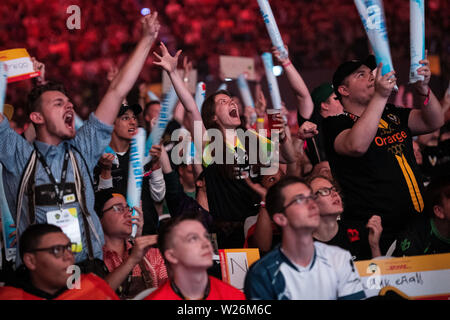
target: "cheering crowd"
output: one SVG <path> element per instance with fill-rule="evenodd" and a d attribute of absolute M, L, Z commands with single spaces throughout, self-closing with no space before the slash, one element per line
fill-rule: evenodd
<path fill-rule="evenodd" d="M 388 102 L 397 81 L 395 70 L 383 75 L 373 56 L 341 63 L 330 80 L 315 88 L 308 88 L 290 57 L 282 58 L 277 49 L 272 47 L 273 56 L 283 67 L 296 100 L 297 123 L 291 123 L 286 107 L 274 116 L 268 114 L 266 96 L 257 82 L 255 109 L 243 105 L 238 97 L 225 90 L 212 92 L 199 107 L 188 89 L 189 59 L 183 58 L 184 74 L 177 71 L 183 51 L 169 50 L 159 36 L 164 27 L 156 11 L 140 19 L 138 43 L 122 64 L 108 74 L 106 93 L 81 127 L 76 129 L 74 105 L 66 88 L 45 78 L 46 66 L 33 58 L 34 69 L 42 71 L 28 95 L 27 114 L 32 124 L 20 135 L 10 126 L 11 115 L 0 114 L 0 155 L 6 199 L 16 225 L 13 235 L 18 248 L 14 266 L 3 260 L 0 299 L 227 299 L 365 299 L 364 287 L 353 261 L 385 256 L 421 255 L 450 252 L 450 145 L 449 120 L 450 93 L 437 98 L 429 86 L 432 71 L 426 56 L 417 72 L 425 78 L 414 84 L 412 106 L 404 107 L 403 87 L 397 94 L 396 105 Z M 146 83 L 139 86 L 139 104 L 130 103 L 126 100 L 151 54 L 154 68 L 166 71 L 179 100 L 161 141 L 153 141 L 150 162 L 145 164 L 140 205 L 130 209 L 127 203 L 128 166 L 131 159 L 131 140 L 141 126 L 152 132 L 164 105 L 158 100 L 148 98 Z M 247 272 L 243 292 L 220 280 L 212 258 L 219 248 L 259 248 L 261 257 Z M 179 145 L 199 133 L 206 138 L 194 141 L 195 161 Z M 75 265 L 82 276 L 73 278 L 67 269 Z M 181 133 L 181 142 L 171 138 L 173 133 Z M 185 161 L 179 165 L 175 159 L 182 157 Z"/>

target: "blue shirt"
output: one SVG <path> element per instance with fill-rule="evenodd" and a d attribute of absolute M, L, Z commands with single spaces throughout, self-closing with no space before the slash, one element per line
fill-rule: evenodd
<path fill-rule="evenodd" d="M 44 157 L 56 181 L 60 182 L 62 168 L 66 145 L 70 147 L 76 159 L 85 187 L 85 196 L 87 209 L 90 214 L 90 231 L 94 257 L 99 259 L 103 258 L 102 248 L 104 243 L 104 237 L 100 221 L 94 210 L 95 197 L 91 182 L 94 168 L 110 141 L 113 127 L 103 123 L 92 113 L 89 118 L 79 130 L 73 139 L 63 141 L 58 146 L 49 145 L 39 141 L 35 141 L 38 149 Z M 23 231 L 31 224 L 28 212 L 28 202 L 27 195 L 24 196 L 20 221 L 17 223 L 16 205 L 22 174 L 27 165 L 34 148 L 29 142 L 10 128 L 8 120 L 5 118 L 0 124 L 0 162 L 4 165 L 3 177 L 5 192 L 9 207 L 14 220 L 17 224 L 17 240 L 18 240 Z M 82 237 L 82 251 L 74 255 L 77 263 L 88 258 L 88 250 L 84 228 L 82 214 L 79 203 L 63 204 L 62 209 L 75 207 L 77 209 L 79 226 Z M 36 223 L 47 223 L 46 213 L 60 208 L 56 206 L 35 206 Z M 39 160 L 37 160 L 35 186 L 52 183 Z M 74 176 L 72 167 L 69 160 L 66 183 L 74 182 Z M 20 255 L 17 249 L 16 266 L 20 265 Z"/>

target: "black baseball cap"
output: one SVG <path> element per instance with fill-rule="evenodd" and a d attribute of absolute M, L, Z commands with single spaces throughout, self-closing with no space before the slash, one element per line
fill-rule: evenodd
<path fill-rule="evenodd" d="M 369 70 L 374 70 L 377 66 L 376 61 L 374 55 L 370 55 L 364 60 L 353 60 L 345 62 L 340 65 L 335 72 L 333 76 L 333 88 L 336 95 L 340 100 L 341 96 L 338 90 L 339 87 L 345 79 L 347 77 L 357 70 L 361 65 L 365 65 L 371 69 Z"/>
<path fill-rule="evenodd" d="M 136 116 L 142 112 L 142 107 L 138 104 L 128 105 L 122 104 L 121 106 L 117 117 L 119 117 L 123 115 L 127 110 L 132 110 L 135 116 Z"/>
<path fill-rule="evenodd" d="M 113 188 L 109 188 L 105 189 L 100 189 L 99 191 L 95 192 L 95 198 L 94 209 L 96 212 L 99 218 L 102 219 L 103 215 L 103 209 L 106 202 L 110 199 L 116 197 L 121 197 L 125 198 L 125 196 L 119 193 L 115 193 L 115 191 L 113 191 Z"/>

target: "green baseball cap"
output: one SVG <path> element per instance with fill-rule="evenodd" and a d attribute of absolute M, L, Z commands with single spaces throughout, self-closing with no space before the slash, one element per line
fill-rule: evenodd
<path fill-rule="evenodd" d="M 311 94 L 311 97 L 313 101 L 315 111 L 320 113 L 321 103 L 327 100 L 332 94 L 334 90 L 333 89 L 332 85 L 329 83 L 322 83 L 322 84 L 314 89 Z"/>

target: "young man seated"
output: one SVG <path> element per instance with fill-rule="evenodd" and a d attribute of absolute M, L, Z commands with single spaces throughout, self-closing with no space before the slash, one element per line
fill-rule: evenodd
<path fill-rule="evenodd" d="M 143 300 L 245 300 L 245 296 L 242 292 L 230 285 L 223 282 L 222 281 L 207 274 L 207 269 L 211 267 L 213 263 L 213 249 L 209 235 L 202 223 L 197 216 L 184 214 L 168 220 L 159 228 L 158 245 L 163 256 L 170 274 L 169 280 Z"/>
<path fill-rule="evenodd" d="M 158 249 L 152 246 L 156 245 L 157 235 L 152 235 L 142 236 L 143 220 L 142 212 L 140 208 L 134 208 L 139 211 L 139 216 L 134 217 L 138 227 L 135 239 L 130 238 L 132 231 L 132 210 L 128 205 L 125 198 L 122 194 L 114 193 L 112 188 L 100 190 L 96 194 L 95 209 L 100 218 L 105 238 L 105 244 L 103 248 L 103 255 L 104 261 L 110 273 L 104 278 L 108 283 L 118 294 L 121 299 L 128 299 L 149 288 L 156 288 L 167 280 L 167 273 L 164 261 Z"/>
<path fill-rule="evenodd" d="M 244 289 L 247 299 L 272 300 L 312 300 L 363 299 L 365 295 L 360 278 L 353 264 L 350 252 L 334 246 L 330 246 L 319 242 L 314 242 L 313 233 L 318 227 L 320 222 L 320 216 L 319 209 L 315 202 L 316 197 L 306 183 L 298 177 L 286 176 L 268 190 L 266 198 L 266 208 L 273 221 L 282 228 L 282 243 L 251 266 L 246 276 Z"/>
<path fill-rule="evenodd" d="M 22 234 L 19 242 L 21 259 L 23 263 L 16 272 L 15 277 L 8 282 L 6 287 L 0 287 L 0 300 L 41 300 L 45 299 L 70 300 L 118 300 L 117 296 L 105 281 L 93 274 L 82 274 L 78 280 L 72 270 L 76 271 L 75 260 L 70 239 L 63 233 L 61 228 L 48 224 L 35 224 L 28 227 Z"/>

